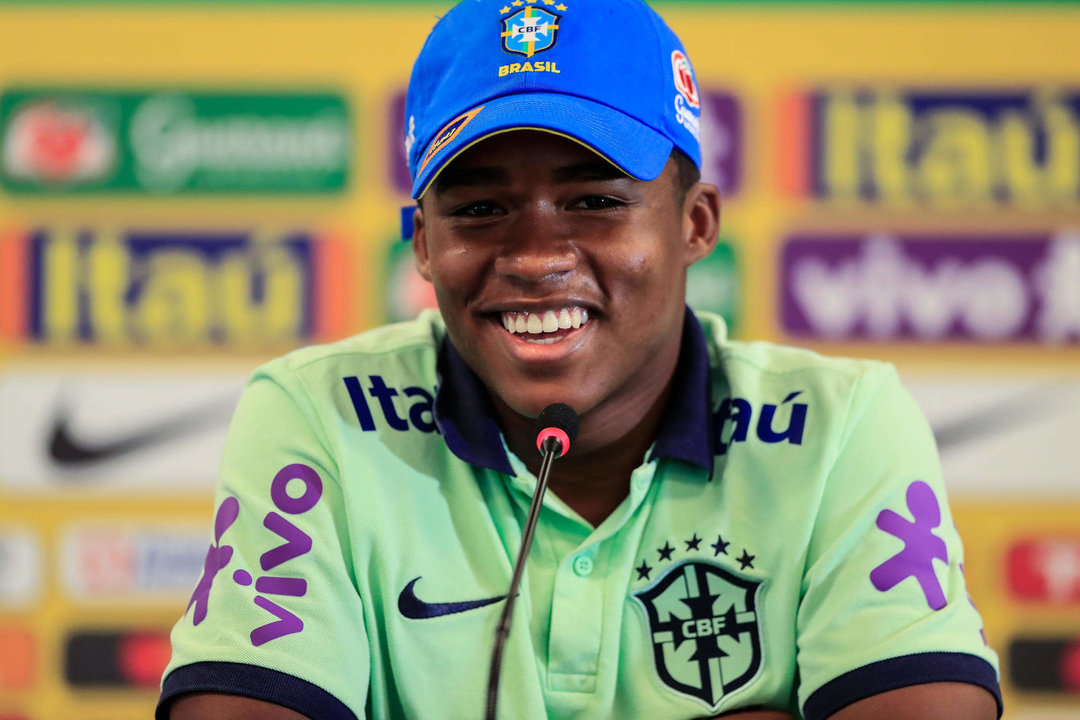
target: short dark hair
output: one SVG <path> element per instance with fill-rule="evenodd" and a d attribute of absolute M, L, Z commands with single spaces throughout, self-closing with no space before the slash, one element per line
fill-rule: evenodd
<path fill-rule="evenodd" d="M 676 187 L 677 197 L 681 203 L 685 198 L 690 189 L 701 180 L 701 172 L 690 157 L 676 147 L 672 151 L 670 157 L 676 162 L 677 173 L 675 181 Z"/>

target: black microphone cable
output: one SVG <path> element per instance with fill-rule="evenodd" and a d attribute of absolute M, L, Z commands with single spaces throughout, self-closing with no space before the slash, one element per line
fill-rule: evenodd
<path fill-rule="evenodd" d="M 543 457 L 536 488 L 530 505 L 519 551 L 515 562 L 509 590 L 497 625 L 490 667 L 485 720 L 496 720 L 499 684 L 504 647 L 509 634 L 513 609 L 527 556 L 530 548 L 552 465 L 556 458 L 565 455 L 578 433 L 578 420 L 576 412 L 568 405 L 561 403 L 553 403 L 544 408 L 537 420 L 537 446 Z"/>

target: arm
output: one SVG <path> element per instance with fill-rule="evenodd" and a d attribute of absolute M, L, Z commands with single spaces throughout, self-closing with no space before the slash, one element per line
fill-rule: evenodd
<path fill-rule="evenodd" d="M 369 656 L 363 606 L 352 576 L 352 554 L 336 454 L 297 372 L 280 360 L 259 369 L 244 391 L 229 430 L 221 466 L 211 540 L 203 572 L 185 612 L 171 632 L 172 657 L 164 677 L 156 718 L 185 717 L 171 713 L 173 701 L 201 708 L 210 702 L 210 717 L 227 718 L 249 698 L 316 717 L 361 718 L 367 694 Z M 300 717 L 280 712 L 259 719 Z M 183 710 L 188 717 L 205 717 L 199 711 Z"/>
<path fill-rule="evenodd" d="M 800 704 L 807 719 L 881 720 L 996 717 L 1000 709 L 996 654 L 983 641 L 981 620 L 966 591 L 963 574 L 963 548 L 949 509 L 933 436 L 924 416 L 890 366 L 876 365 L 862 373 L 854 385 L 834 461 L 822 490 L 803 574 L 803 593 L 797 617 L 797 636 Z"/>
<path fill-rule="evenodd" d="M 281 706 L 245 697 L 219 694 L 200 693 L 182 696 L 173 703 L 171 709 L 170 720 L 309 720 L 306 716 Z"/>
<path fill-rule="evenodd" d="M 856 702 L 832 715 L 830 720 L 993 720 L 997 717 L 997 705 L 994 697 L 982 687 L 961 683 L 932 683 L 907 687 L 879 694 Z"/>

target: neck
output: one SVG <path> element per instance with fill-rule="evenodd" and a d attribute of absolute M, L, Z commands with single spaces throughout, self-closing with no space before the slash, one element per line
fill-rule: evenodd
<path fill-rule="evenodd" d="M 642 388 L 636 395 L 616 404 L 599 405 L 579 417 L 580 428 L 579 435 L 570 452 L 553 465 L 548 487 L 595 528 L 628 496 L 631 472 L 643 462 L 645 453 L 654 441 L 667 400 L 678 353 L 670 362 L 671 369 L 664 383 Z M 535 445 L 534 421 L 518 414 L 496 398 L 495 403 L 501 426 L 510 448 L 534 474 L 538 474 L 542 458 Z"/>

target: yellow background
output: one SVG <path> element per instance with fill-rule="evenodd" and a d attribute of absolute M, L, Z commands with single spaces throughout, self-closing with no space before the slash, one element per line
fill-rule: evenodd
<path fill-rule="evenodd" d="M 353 292 L 340 300 L 350 305 L 358 331 L 381 321 L 379 292 L 385 243 L 398 232 L 398 208 L 409 201 L 393 191 L 388 175 L 387 103 L 406 85 L 413 58 L 444 4 L 206 4 L 151 5 L 11 4 L 0 7 L 0 90 L 9 86 L 268 90 L 337 89 L 351 105 L 357 143 L 353 178 L 343 195 L 317 198 L 86 196 L 57 198 L 0 195 L 0 228 L 85 225 L 219 228 L 240 225 L 332 228 L 352 244 L 356 258 Z M 778 135 L 777 107 L 783 95 L 833 83 L 955 88 L 1080 87 L 1080 11 L 1066 6 L 955 5 L 667 4 L 659 8 L 688 47 L 702 89 L 727 89 L 739 97 L 745 118 L 744 173 L 741 191 L 724 203 L 724 234 L 734 239 L 742 264 L 741 337 L 780 340 L 774 267 L 780 238 L 794 229 L 982 229 L 1051 230 L 1080 221 L 1080 205 L 1044 215 L 1005 209 L 926 214 L 915 209 L 838 208 L 784 195 L 773 172 L 785 147 Z M 145 718 L 154 704 L 154 693 L 77 693 L 65 687 L 60 673 L 62 636 L 70 625 L 170 627 L 186 601 L 109 609 L 75 605 L 60 593 L 55 567 L 58 533 L 77 520 L 175 519 L 210 524 L 210 497 L 127 500 L 121 497 L 16 498 L 0 496 L 0 525 L 28 525 L 41 534 L 45 551 L 44 600 L 27 613 L 0 613 L 0 624 L 27 624 L 39 637 L 39 684 L 29 692 L 0 694 L 0 712 L 20 710 L 33 720 Z M 1002 577 L 1002 553 L 1011 537 L 1021 533 L 1075 534 L 1080 526 L 1080 498 L 1032 498 L 1030 503 L 997 503 L 977 497 L 953 497 L 954 510 L 965 538 L 970 589 L 986 620 L 987 636 L 998 649 L 1015 632 L 1080 631 L 1080 610 L 1073 608 L 1022 607 L 1009 602 Z M 1080 375 L 1080 354 L 1076 347 L 846 345 L 819 346 L 821 350 L 895 360 L 903 372 L 965 369 L 975 364 L 991 374 L 1045 369 L 1058 374 Z M 184 352 L 48 348 L 12 341 L 0 346 L 0 365 L 29 362 L 60 372 L 87 368 L 247 369 L 278 351 L 190 349 Z M 1007 718 L 1080 717 L 1080 704 L 1012 694 L 1006 677 Z"/>

